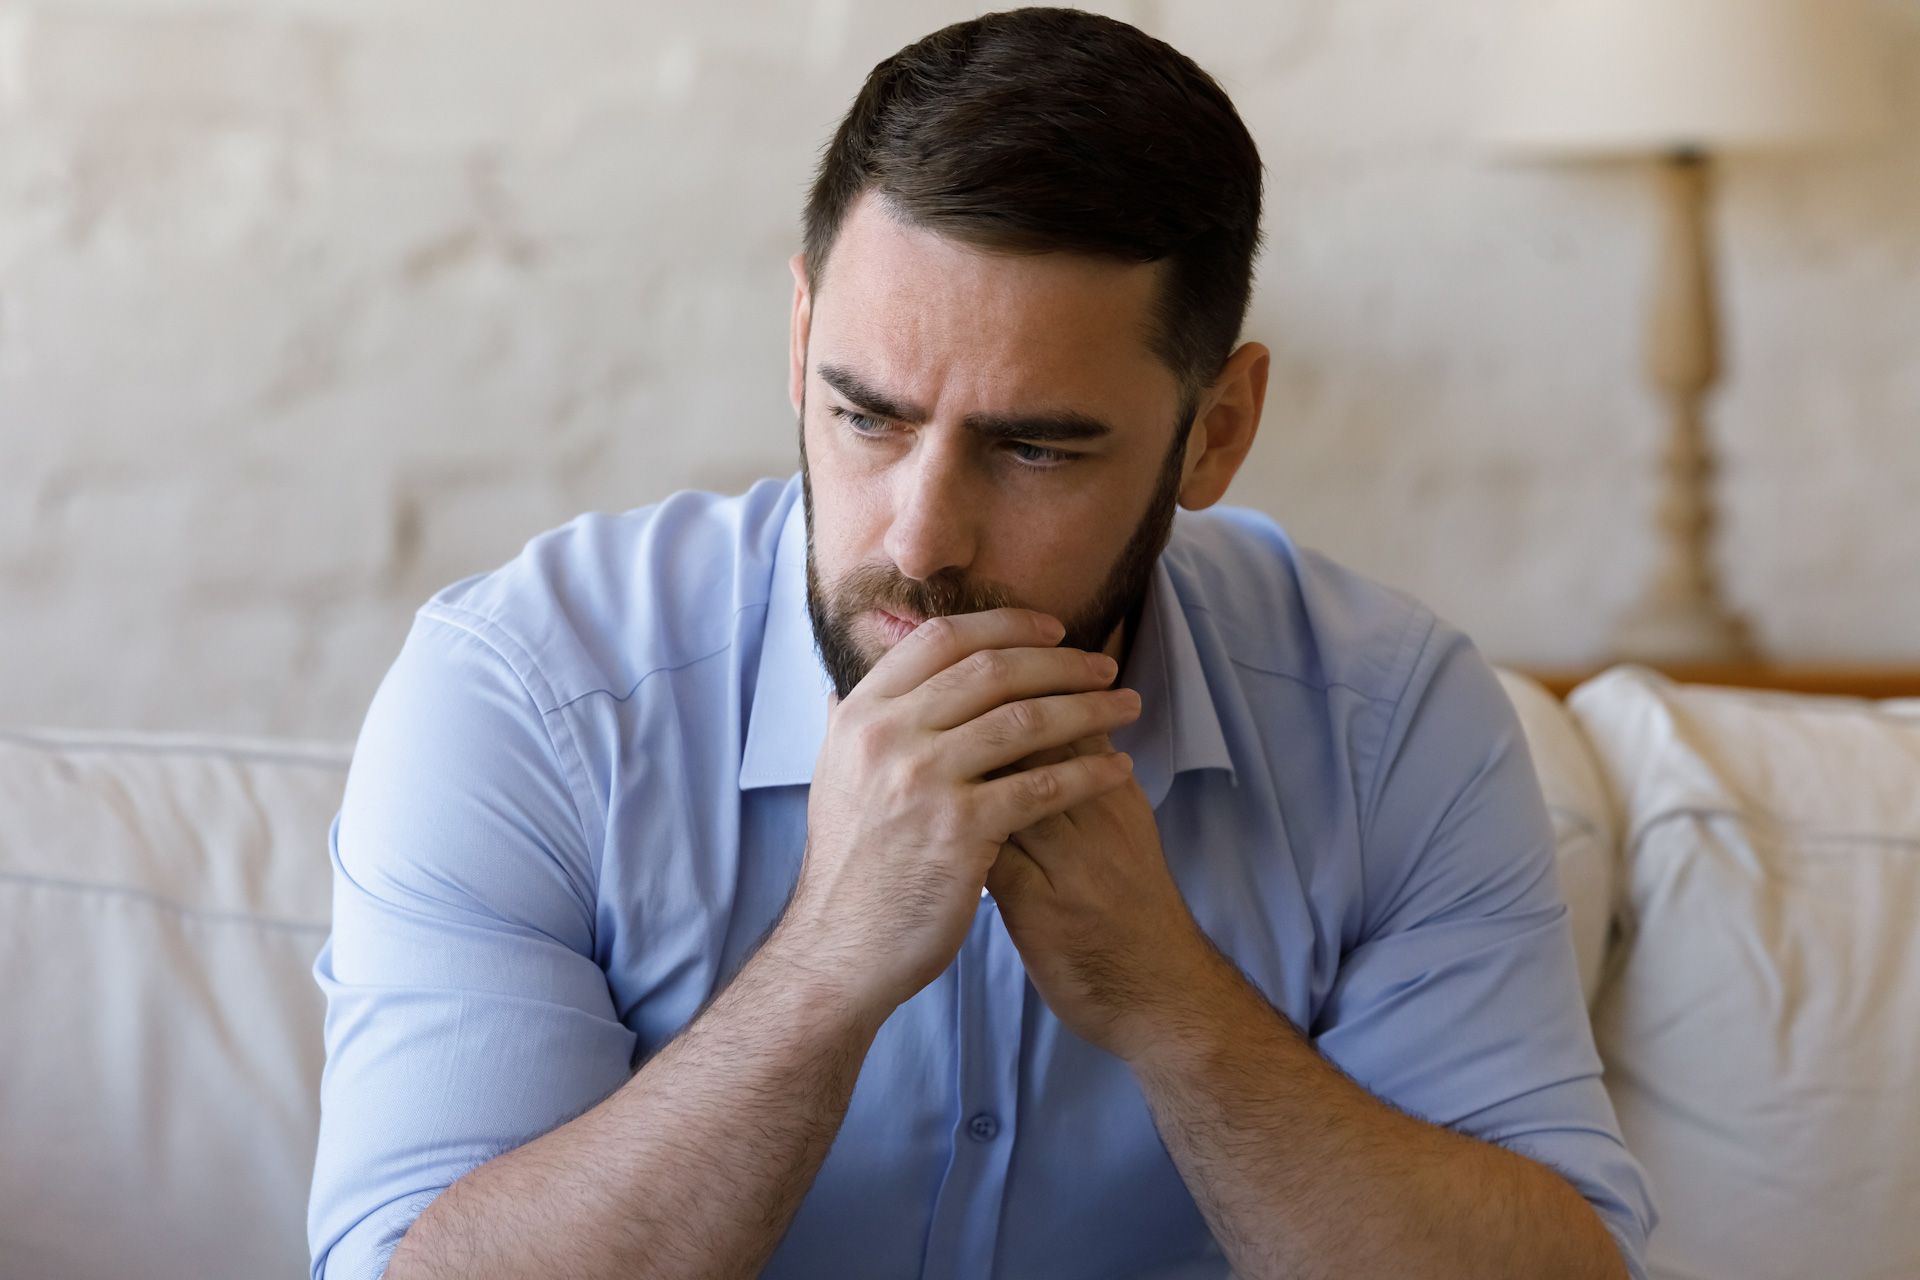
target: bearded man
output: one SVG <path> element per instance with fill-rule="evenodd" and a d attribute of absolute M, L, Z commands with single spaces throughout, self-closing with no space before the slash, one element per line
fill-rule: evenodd
<path fill-rule="evenodd" d="M 313 969 L 328 999 L 323 1114 L 309 1225 L 314 1280 L 516 1277 L 1639 1277 L 1653 1208 L 1603 1092 L 1553 862 L 1553 832 L 1514 712 L 1472 642 L 1420 604 L 1297 545 L 1268 517 L 1217 505 L 1256 437 L 1270 352 L 1240 338 L 1260 236 L 1261 160 L 1229 99 L 1191 60 L 1126 24 L 1070 10 L 1026 9 L 948 26 L 877 65 L 821 158 L 793 268 L 789 393 L 799 420 L 799 474 L 728 497 L 687 492 L 619 515 L 584 515 L 427 601 L 369 709 L 332 833 L 334 928 Z"/>

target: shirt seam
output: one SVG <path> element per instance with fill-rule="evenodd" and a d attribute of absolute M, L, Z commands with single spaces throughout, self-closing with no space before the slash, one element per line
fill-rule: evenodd
<path fill-rule="evenodd" d="M 1404 726 L 1403 716 L 1411 713 L 1407 696 L 1412 688 L 1414 675 L 1438 631 L 1438 616 L 1423 610 L 1413 614 L 1400 643 L 1400 655 L 1411 654 L 1408 658 L 1397 655 L 1396 662 L 1405 661 L 1406 668 L 1386 719 L 1374 757 L 1359 825 L 1359 845 L 1361 852 L 1361 877 L 1363 902 L 1367 892 L 1365 881 L 1366 853 L 1370 846 L 1387 764 L 1387 750 L 1396 729 Z M 1416 647 L 1413 638 L 1417 631 L 1420 636 Z M 1414 624 L 1425 622 L 1423 630 Z"/>
<path fill-rule="evenodd" d="M 1261 665 L 1257 662 L 1230 655 L 1227 659 L 1236 666 L 1276 678 L 1290 681 L 1314 692 L 1327 692 L 1335 689 L 1351 692 L 1370 703 L 1392 705 L 1393 699 L 1342 681 L 1333 681 L 1318 683 L 1302 676 Z"/>
<path fill-rule="evenodd" d="M 545 704 L 553 700 L 552 686 L 527 650 L 488 618 L 473 611 L 442 602 L 423 605 L 416 615 L 469 635 L 490 649 L 513 673 L 539 715 L 554 760 L 560 767 L 572 802 L 578 833 L 590 850 L 594 882 L 589 886 L 590 902 L 598 902 L 604 839 L 587 820 L 591 807 L 584 792 L 584 761 L 570 726 L 556 708 L 549 710 Z M 565 748 L 556 736 L 553 721 L 558 719 L 565 738 Z"/>
<path fill-rule="evenodd" d="M 674 673 L 710 660 L 729 652 L 736 647 L 735 639 L 729 638 L 711 650 L 676 663 L 664 663 L 651 667 L 636 679 L 623 695 L 605 687 L 588 689 L 554 705 L 548 713 L 557 713 L 591 697 L 603 696 L 622 703 L 631 700 L 648 680 L 658 675 Z M 766 609 L 770 607 L 770 599 L 740 605 L 734 611 L 732 617 L 736 622 L 740 615 L 752 609 Z"/>
<path fill-rule="evenodd" d="M 1322 692 L 1339 689 L 1351 692 L 1371 703 L 1387 703 L 1393 701 L 1389 697 L 1340 681 L 1317 683 L 1294 672 L 1280 670 L 1229 651 L 1226 659 L 1235 666 L 1293 682 L 1313 691 Z M 1213 610 L 1204 600 L 1196 599 L 1190 602 L 1180 596 L 1181 607 L 1189 613 L 1202 613 L 1211 617 Z"/>

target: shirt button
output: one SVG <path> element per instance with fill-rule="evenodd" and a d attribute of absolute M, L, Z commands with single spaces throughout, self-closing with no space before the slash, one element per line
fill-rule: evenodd
<path fill-rule="evenodd" d="M 991 1114 L 983 1112 L 975 1114 L 968 1122 L 967 1128 L 971 1137 L 980 1142 L 990 1141 L 997 1135 L 999 1127 L 997 1119 Z"/>

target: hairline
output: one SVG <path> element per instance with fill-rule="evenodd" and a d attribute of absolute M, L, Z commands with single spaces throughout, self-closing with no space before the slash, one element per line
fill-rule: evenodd
<path fill-rule="evenodd" d="M 1190 375 L 1176 367 L 1170 356 L 1171 290 L 1174 284 L 1175 255 L 1143 259 L 1079 248 L 1051 241 L 1044 236 L 1012 234 L 994 236 L 984 221 L 977 235 L 963 219 L 954 228 L 915 218 L 897 197 L 872 180 L 855 190 L 843 204 L 821 246 L 822 259 L 817 268 L 804 244 L 802 256 L 810 302 L 822 295 L 827 266 L 853 209 L 869 193 L 884 215 L 901 227 L 927 232 L 948 242 L 984 252 L 1011 257 L 1057 254 L 1111 264 L 1157 267 L 1146 309 L 1144 345 L 1148 353 L 1174 378 L 1180 399 L 1180 419 L 1188 418 L 1217 371 L 1208 375 Z"/>

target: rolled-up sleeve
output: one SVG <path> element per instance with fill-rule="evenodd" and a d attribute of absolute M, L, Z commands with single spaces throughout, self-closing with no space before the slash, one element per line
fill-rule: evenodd
<path fill-rule="evenodd" d="M 1625 1147 L 1607 1094 L 1581 991 L 1566 906 L 1555 874 L 1553 829 L 1518 719 L 1487 662 L 1461 632 L 1434 620 L 1388 721 L 1363 825 L 1364 919 L 1311 1029 L 1320 1051 L 1371 1092 L 1414 1115 L 1508 1148 L 1555 1169 L 1585 1197 L 1613 1235 L 1635 1280 L 1644 1279 L 1646 1242 L 1656 1218 L 1644 1173 Z"/>
<path fill-rule="evenodd" d="M 521 652 L 455 608 L 422 611 L 369 706 L 329 838 L 333 874 L 332 929 L 312 968 L 327 1001 L 320 1132 L 307 1220 L 312 1280 L 373 1280 L 420 1211 L 462 1174 L 584 1112 L 627 1081 L 635 1040 L 618 1019 L 594 950 L 596 867 L 570 775 L 565 725 L 532 690 L 543 687 Z"/>

